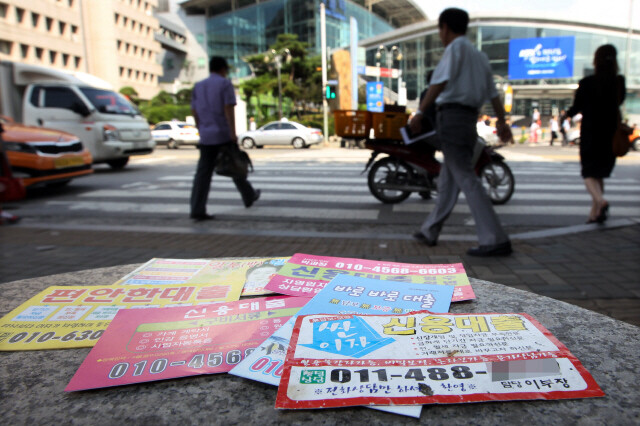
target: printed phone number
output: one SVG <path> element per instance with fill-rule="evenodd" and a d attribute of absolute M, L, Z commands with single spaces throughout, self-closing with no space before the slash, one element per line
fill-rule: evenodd
<path fill-rule="evenodd" d="M 205 354 L 196 354 L 190 360 L 170 361 L 165 358 L 159 358 L 152 361 L 144 360 L 133 364 L 126 362 L 117 363 L 112 368 L 108 375 L 108 379 L 120 379 L 130 372 L 132 377 L 136 377 L 142 375 L 146 371 L 151 374 L 157 374 L 162 373 L 169 367 L 177 367 L 186 366 L 193 369 L 199 369 L 204 367 L 211 368 L 216 368 L 226 363 L 226 365 L 234 365 L 239 363 L 243 358 L 243 352 L 240 350 L 231 350 L 225 353 L 220 352 Z M 256 348 L 247 348 L 244 352 L 244 358 L 253 352 Z"/>
<path fill-rule="evenodd" d="M 99 330 L 95 331 L 91 330 L 84 330 L 80 331 L 72 331 L 63 335 L 59 335 L 54 332 L 45 332 L 47 333 L 35 332 L 31 333 L 27 332 L 21 332 L 14 335 L 8 339 L 8 343 L 12 344 L 17 343 L 44 343 L 50 340 L 58 340 L 63 342 L 72 341 L 95 340 L 99 339 L 101 337 L 105 330 Z M 4 339 L 0 339 L 1 342 Z"/>
<path fill-rule="evenodd" d="M 371 370 L 371 373 L 377 375 L 377 382 L 386 382 L 395 378 L 406 379 L 412 379 L 419 382 L 427 380 L 440 381 L 448 380 L 451 376 L 455 379 L 470 379 L 474 377 L 474 373 L 466 366 L 459 366 L 452 366 L 448 369 L 436 367 L 426 369 L 426 377 L 424 369 L 418 368 L 409 369 L 405 374 L 394 374 L 388 375 L 386 369 Z M 368 383 L 370 380 L 370 369 L 362 369 L 353 371 L 346 369 L 332 369 L 329 378 L 331 382 L 343 384 L 351 382 L 352 378 L 352 374 L 357 375 L 360 383 Z M 324 384 L 326 381 L 326 370 L 302 370 L 300 380 L 300 384 Z M 487 371 L 476 371 L 475 374 L 487 374 Z"/>
<path fill-rule="evenodd" d="M 372 267 L 366 267 L 361 264 L 356 264 L 339 262 L 335 264 L 335 268 L 359 271 L 364 270 L 371 270 L 369 271 L 385 274 L 405 274 L 416 273 L 409 268 L 389 267 L 382 267 L 378 266 Z M 456 268 L 422 268 L 418 270 L 418 274 L 426 275 L 445 274 L 453 274 L 457 273 Z"/>

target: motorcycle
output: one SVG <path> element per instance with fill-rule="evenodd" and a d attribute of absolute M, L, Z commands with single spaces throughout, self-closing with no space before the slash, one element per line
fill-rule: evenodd
<path fill-rule="evenodd" d="M 373 151 L 362 173 L 363 174 L 368 170 L 368 186 L 373 196 L 385 204 L 393 204 L 402 202 L 410 196 L 412 192 L 418 192 L 423 199 L 430 199 L 437 190 L 437 179 L 440 172 L 441 164 L 433 155 L 426 154 L 419 149 L 418 144 L 406 145 L 403 141 L 380 139 L 367 139 L 364 147 Z M 512 171 L 506 163 L 504 157 L 488 146 L 482 138 L 478 137 L 473 156 L 474 170 L 481 180 L 493 204 L 505 204 L 512 197 L 515 186 L 515 181 Z M 376 161 L 379 154 L 387 154 L 387 156 Z"/>

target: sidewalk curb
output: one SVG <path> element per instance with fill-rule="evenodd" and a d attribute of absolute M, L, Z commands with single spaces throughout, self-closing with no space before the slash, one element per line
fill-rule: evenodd
<path fill-rule="evenodd" d="M 343 232 L 324 232 L 308 231 L 304 232 L 283 230 L 255 230 L 223 229 L 193 226 L 189 227 L 172 227 L 100 225 L 32 223 L 22 223 L 15 226 L 17 228 L 45 229 L 58 230 L 124 232 L 134 232 L 184 234 L 200 235 L 204 234 L 215 235 L 231 235 L 277 237 L 310 238 L 381 240 L 414 240 L 410 234 L 394 234 Z M 527 240 L 561 236 L 601 230 L 607 230 L 636 225 L 640 223 L 640 218 L 614 219 L 604 224 L 584 224 L 516 234 L 511 235 L 512 240 Z M 444 234 L 439 237 L 439 241 L 476 241 L 476 234 L 466 235 Z"/>

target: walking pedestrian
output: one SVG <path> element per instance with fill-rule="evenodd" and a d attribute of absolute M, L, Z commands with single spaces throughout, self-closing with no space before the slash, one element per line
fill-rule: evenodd
<path fill-rule="evenodd" d="M 206 79 L 199 82 L 194 86 L 191 105 L 194 118 L 200 134 L 200 142 L 198 146 L 200 154 L 192 189 L 190 202 L 191 212 L 190 217 L 196 221 L 210 220 L 215 217 L 206 213 L 206 206 L 216 159 L 221 147 L 226 144 L 237 144 L 237 138 L 235 128 L 235 114 L 234 110 L 236 103 L 234 88 L 227 76 L 229 68 L 225 59 L 221 57 L 212 57 L 209 64 L 210 76 Z M 242 197 L 245 207 L 249 208 L 260 196 L 260 190 L 255 190 L 246 178 L 234 178 L 233 180 Z"/>
<path fill-rule="evenodd" d="M 512 134 L 505 122 L 505 113 L 496 89 L 487 56 L 477 50 L 465 36 L 469 20 L 468 12 L 455 8 L 448 8 L 439 15 L 439 36 L 445 47 L 444 55 L 434 71 L 428 91 L 410 125 L 413 133 L 420 133 L 422 112 L 435 102 L 437 109 L 437 130 L 444 158 L 438 181 L 438 196 L 435 207 L 414 237 L 428 246 L 436 245 L 442 227 L 456 204 L 461 189 L 464 193 L 476 224 L 479 246 L 469 249 L 467 253 L 473 256 L 509 255 L 512 251 L 510 240 L 501 225 L 488 196 L 472 167 L 472 157 L 477 138 L 476 125 L 479 109 L 489 98 L 498 117 L 496 124 L 501 141 L 508 141 Z"/>
<path fill-rule="evenodd" d="M 592 198 L 592 204 L 587 223 L 602 223 L 607 220 L 609 204 L 604 197 L 604 179 L 609 177 L 615 164 L 615 157 L 612 147 L 612 142 L 620 115 L 619 107 L 624 100 L 626 88 L 624 76 L 618 74 L 617 51 L 613 45 L 607 44 L 599 47 L 596 51 L 594 57 L 595 74 L 581 79 L 575 94 L 573 105 L 566 114 L 571 118 L 582 112 L 580 140 L 580 157 L 582 169 L 581 174 L 584 180 L 585 186 Z"/>
<path fill-rule="evenodd" d="M 550 131 L 551 135 L 550 146 L 554 146 L 553 145 L 554 140 L 558 138 L 559 127 L 558 118 L 557 116 L 552 116 L 551 120 L 550 121 Z"/>
<path fill-rule="evenodd" d="M 534 120 L 533 119 L 530 128 L 530 143 L 532 143 L 537 144 L 538 140 L 538 132 L 539 128 L 538 121 Z"/>

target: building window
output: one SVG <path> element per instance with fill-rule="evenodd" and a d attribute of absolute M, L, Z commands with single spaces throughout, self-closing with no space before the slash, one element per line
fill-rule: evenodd
<path fill-rule="evenodd" d="M 124 67 L 119 67 L 119 75 L 121 78 L 124 77 Z"/>
<path fill-rule="evenodd" d="M 0 53 L 8 55 L 10 55 L 12 50 L 12 42 L 7 40 L 0 40 Z"/>
<path fill-rule="evenodd" d="M 16 20 L 18 23 L 22 23 L 24 18 L 25 12 L 25 10 L 21 8 L 16 8 Z"/>
<path fill-rule="evenodd" d="M 146 72 L 144 72 L 143 75 L 143 79 L 146 83 L 148 77 L 148 73 Z"/>
<path fill-rule="evenodd" d="M 132 69 L 128 69 L 127 71 L 127 75 L 128 79 L 131 79 L 132 78 L 132 74 L 133 70 Z"/>
<path fill-rule="evenodd" d="M 128 55 L 130 48 L 131 45 L 128 43 L 126 43 L 125 46 L 125 53 L 127 53 Z"/>
<path fill-rule="evenodd" d="M 74 6 L 74 0 L 68 0 L 68 4 L 70 8 Z"/>
<path fill-rule="evenodd" d="M 119 24 L 120 15 L 117 13 L 115 13 L 115 21 L 116 25 Z"/>
<path fill-rule="evenodd" d="M 49 51 L 49 57 L 51 65 L 56 63 L 57 56 L 57 52 L 53 51 Z"/>
<path fill-rule="evenodd" d="M 74 64 L 76 69 L 79 69 L 81 64 L 81 58 L 77 56 L 75 56 L 74 60 Z"/>
<path fill-rule="evenodd" d="M 123 17 L 123 26 L 126 27 L 128 23 L 128 19 L 125 15 L 125 17 Z"/>
<path fill-rule="evenodd" d="M 117 49 L 119 53 L 121 50 L 122 45 L 122 41 L 121 40 L 117 40 Z"/>
<path fill-rule="evenodd" d="M 36 58 L 40 61 L 42 61 L 44 50 L 42 48 L 36 47 L 35 54 L 36 54 Z"/>
<path fill-rule="evenodd" d="M 140 78 L 140 71 L 136 71 L 136 80 L 139 80 Z"/>
<path fill-rule="evenodd" d="M 66 28 L 66 23 L 65 23 L 61 21 L 59 23 L 59 29 L 60 35 L 64 35 Z"/>
<path fill-rule="evenodd" d="M 63 54 L 62 55 L 63 66 L 66 67 L 67 67 L 69 63 L 69 55 L 65 53 Z"/>
<path fill-rule="evenodd" d="M 201 69 L 205 68 L 206 66 L 206 58 L 202 57 L 200 57 L 197 62 L 198 64 L 198 68 Z"/>
<path fill-rule="evenodd" d="M 38 26 L 40 16 L 38 13 L 32 12 L 31 15 L 32 26 L 33 28 L 37 28 Z"/>
<path fill-rule="evenodd" d="M 53 19 L 48 17 L 46 19 L 46 26 L 47 32 L 51 32 L 53 24 Z"/>
<path fill-rule="evenodd" d="M 8 9 L 8 5 L 5 3 L 0 3 L 0 18 L 6 18 L 7 13 Z"/>
<path fill-rule="evenodd" d="M 21 51 L 21 58 L 25 59 L 26 58 L 28 57 L 29 51 L 29 46 L 24 44 L 22 44 L 20 45 Z"/>
<path fill-rule="evenodd" d="M 135 45 L 133 47 L 133 54 L 136 55 L 137 55 L 138 47 L 139 46 Z"/>

